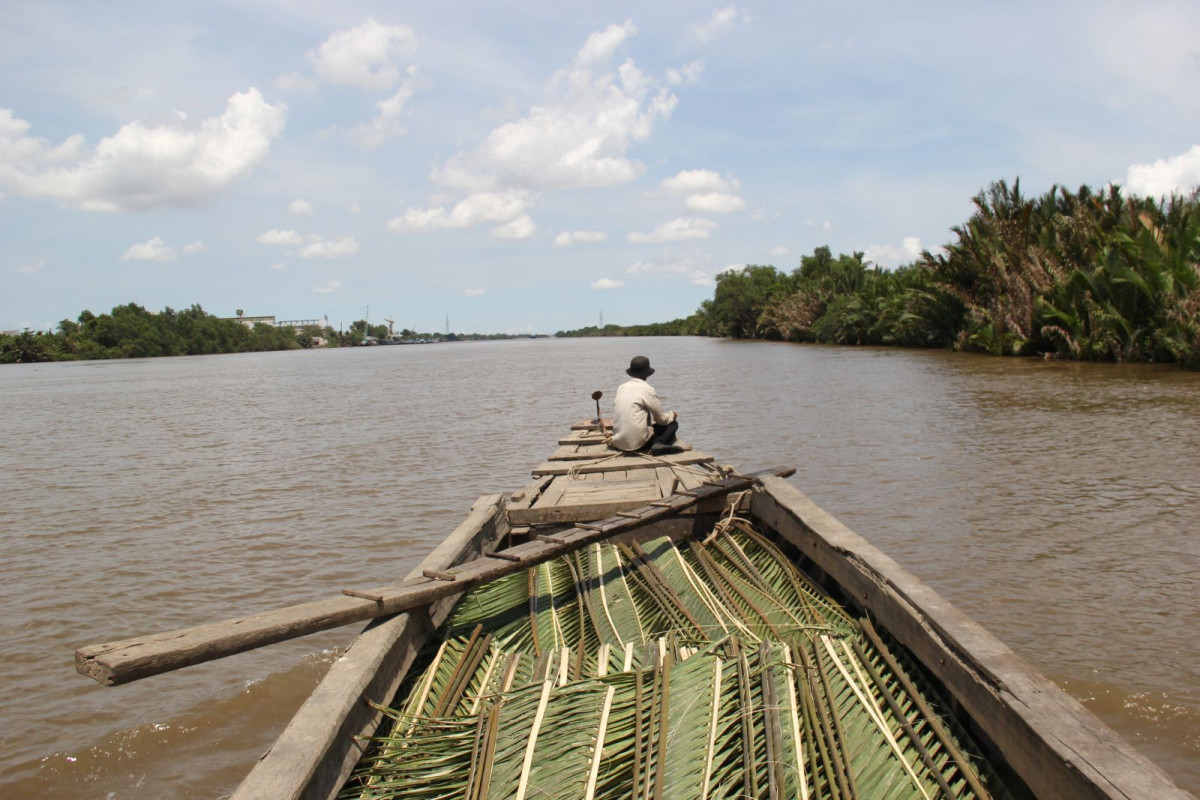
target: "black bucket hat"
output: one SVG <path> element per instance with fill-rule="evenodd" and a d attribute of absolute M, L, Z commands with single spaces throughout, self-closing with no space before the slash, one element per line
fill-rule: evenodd
<path fill-rule="evenodd" d="M 626 371 L 629 376 L 636 378 L 646 378 L 653 374 L 655 371 L 650 365 L 648 357 L 638 355 L 631 360 L 629 368 Z"/>

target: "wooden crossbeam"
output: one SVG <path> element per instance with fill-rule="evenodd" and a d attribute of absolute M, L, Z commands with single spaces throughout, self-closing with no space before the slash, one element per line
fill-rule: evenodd
<path fill-rule="evenodd" d="M 672 465 L 686 465 L 713 462 L 712 456 L 696 451 L 691 451 L 653 456 L 635 455 L 617 455 L 617 451 L 612 451 L 612 456 L 590 462 L 585 460 L 577 461 L 547 461 L 540 464 L 532 470 L 532 476 L 537 477 L 555 475 L 564 475 L 571 471 L 581 474 L 655 468 Z"/>
<path fill-rule="evenodd" d="M 76 650 L 76 670 L 106 685 L 117 685 L 343 625 L 412 610 L 523 569 L 549 561 L 593 543 L 667 517 L 702 500 L 749 488 L 767 474 L 785 477 L 794 473 L 794 468 L 776 468 L 725 479 L 714 485 L 697 487 L 692 496 L 672 495 L 672 508 L 643 506 L 640 518 L 613 517 L 559 533 L 564 543 L 536 539 L 458 566 L 446 573 L 455 579 L 423 576 L 368 590 L 353 590 L 356 596 L 341 596 L 210 624 L 138 638 L 84 646 Z"/>

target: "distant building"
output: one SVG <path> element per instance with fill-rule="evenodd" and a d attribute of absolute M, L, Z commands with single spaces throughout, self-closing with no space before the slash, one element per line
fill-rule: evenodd
<path fill-rule="evenodd" d="M 258 316 L 247 316 L 239 314 L 238 316 L 225 318 L 220 319 L 237 322 L 244 324 L 247 328 L 253 328 L 256 324 L 261 323 L 267 324 L 273 327 L 276 326 L 276 319 L 274 315 Z"/>
<path fill-rule="evenodd" d="M 274 323 L 277 327 L 292 327 L 296 332 L 300 332 L 305 326 L 316 326 L 320 328 L 325 328 L 328 324 L 327 318 L 324 320 L 316 319 L 294 320 L 285 320 Z"/>

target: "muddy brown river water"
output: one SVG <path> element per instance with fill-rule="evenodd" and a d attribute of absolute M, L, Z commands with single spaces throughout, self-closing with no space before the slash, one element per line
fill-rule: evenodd
<path fill-rule="evenodd" d="M 570 421 L 592 414 L 591 391 L 604 389 L 606 410 L 631 355 L 646 353 L 658 371 L 651 380 L 681 416 L 681 437 L 741 469 L 794 464 L 796 486 L 976 619 L 1167 770 L 1183 788 L 1200 794 L 1200 374 L 1148 365 L 1094 365 L 991 358 L 948 353 L 731 342 L 689 338 L 519 341 L 0 367 L 0 797 L 218 797 L 230 793 L 356 631 L 349 627 L 116 688 L 103 688 L 73 672 L 75 646 L 176 628 L 337 594 L 343 586 L 376 586 L 404 573 L 458 523 L 479 494 L 518 489 Z"/>

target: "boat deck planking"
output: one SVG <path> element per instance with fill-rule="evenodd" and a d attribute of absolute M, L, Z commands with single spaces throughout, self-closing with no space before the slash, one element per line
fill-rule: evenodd
<path fill-rule="evenodd" d="M 609 451 L 604 458 L 587 461 L 546 461 L 534 468 L 532 472 L 533 476 L 552 475 L 564 475 L 571 471 L 580 473 L 605 472 L 630 469 L 641 469 L 662 466 L 677 466 L 712 463 L 715 458 L 707 454 L 695 450 L 691 451 L 649 456 L 642 454 L 617 455 L 615 451 Z"/>
<path fill-rule="evenodd" d="M 566 445 L 558 448 L 550 460 L 566 461 L 579 470 L 573 474 L 554 474 L 535 478 L 534 482 L 513 496 L 508 505 L 509 523 L 515 525 L 529 525 L 553 523 L 582 522 L 598 519 L 668 497 L 678 488 L 693 489 L 707 479 L 719 477 L 719 473 L 711 464 L 712 458 L 703 454 L 694 454 L 699 460 L 692 463 L 664 463 L 662 456 L 626 455 L 612 457 L 617 453 L 602 445 Z M 681 453 L 676 455 L 687 456 L 693 453 Z"/>

